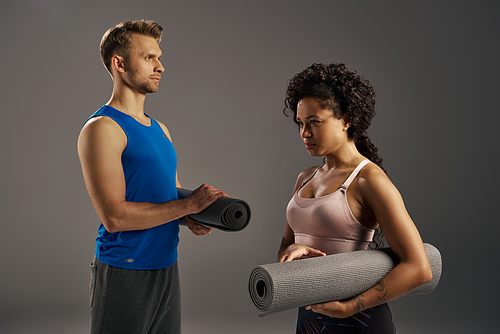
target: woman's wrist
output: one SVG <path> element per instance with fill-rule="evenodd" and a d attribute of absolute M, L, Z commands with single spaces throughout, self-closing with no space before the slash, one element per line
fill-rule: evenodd
<path fill-rule="evenodd" d="M 349 315 L 353 315 L 362 311 L 366 309 L 365 305 L 365 301 L 364 294 L 361 294 L 351 299 L 346 301 L 346 312 L 351 314 Z"/>

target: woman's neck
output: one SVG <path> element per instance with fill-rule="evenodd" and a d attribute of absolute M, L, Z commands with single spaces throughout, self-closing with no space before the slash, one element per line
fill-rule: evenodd
<path fill-rule="evenodd" d="M 349 141 L 342 149 L 334 153 L 325 156 L 325 168 L 328 170 L 335 168 L 340 169 L 344 167 L 351 167 L 352 165 L 356 165 L 360 162 L 366 158 L 360 154 L 355 145 L 354 141 Z"/>

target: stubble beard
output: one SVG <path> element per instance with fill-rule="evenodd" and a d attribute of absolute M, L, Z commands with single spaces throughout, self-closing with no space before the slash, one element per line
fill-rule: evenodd
<path fill-rule="evenodd" d="M 136 85 L 137 89 L 141 92 L 146 94 L 148 93 L 152 93 L 156 92 L 159 88 L 159 86 L 155 83 L 149 78 L 148 77 L 147 81 L 137 82 Z"/>
<path fill-rule="evenodd" d="M 152 93 L 156 92 L 159 88 L 155 83 L 149 83 L 149 86 L 148 83 L 144 83 L 143 87 L 142 85 L 141 87 L 145 93 Z"/>
<path fill-rule="evenodd" d="M 138 74 L 138 72 L 134 72 L 129 74 L 129 82 L 131 86 L 135 86 L 138 92 L 143 93 L 143 94 L 152 93 L 156 92 L 159 88 L 158 84 L 152 81 L 150 77 L 148 77 L 145 79 Z"/>

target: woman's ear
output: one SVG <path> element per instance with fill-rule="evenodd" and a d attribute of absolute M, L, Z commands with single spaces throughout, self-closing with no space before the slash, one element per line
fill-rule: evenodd
<path fill-rule="evenodd" d="M 350 122 L 348 117 L 345 113 L 342 119 L 344 124 L 343 129 L 344 131 L 348 131 L 346 130 L 351 126 L 351 122 Z"/>

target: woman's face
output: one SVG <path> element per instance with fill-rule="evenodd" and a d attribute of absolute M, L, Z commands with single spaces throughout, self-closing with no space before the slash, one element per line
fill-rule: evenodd
<path fill-rule="evenodd" d="M 310 155 L 315 156 L 325 156 L 335 154 L 348 142 L 347 129 L 350 124 L 341 119 L 336 118 L 332 110 L 322 108 L 315 98 L 306 97 L 298 102 L 296 120 L 299 126 L 301 138 L 303 139 L 306 148 Z"/>

